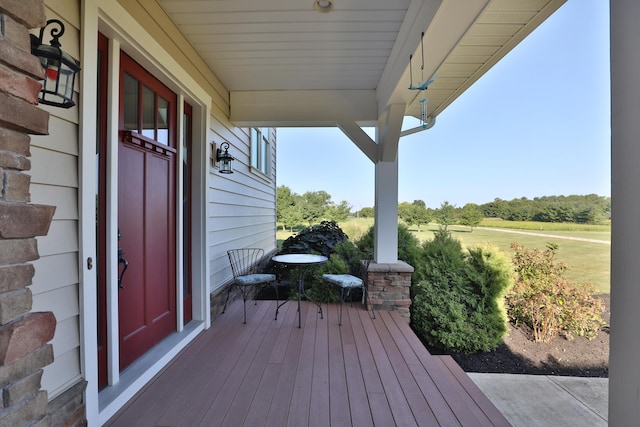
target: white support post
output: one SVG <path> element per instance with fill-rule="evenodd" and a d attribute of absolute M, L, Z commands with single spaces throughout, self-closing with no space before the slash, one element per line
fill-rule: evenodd
<path fill-rule="evenodd" d="M 375 163 L 375 221 L 374 244 L 374 259 L 375 263 L 394 264 L 398 263 L 398 238 L 397 234 L 398 222 L 398 160 L 397 156 L 403 118 L 406 107 L 404 104 L 393 104 L 379 117 L 376 132 L 376 142 L 372 141 L 370 137 L 354 122 L 347 120 L 342 120 L 337 123 L 339 127 L 369 159 Z"/>
<path fill-rule="evenodd" d="M 640 133 L 640 87 L 637 82 L 640 71 L 640 34 L 637 29 L 640 18 L 640 3 L 636 1 L 611 0 L 610 6 L 611 58 L 611 141 L 612 235 L 611 264 L 611 325 L 609 375 L 609 404 L 608 421 L 610 426 L 622 426 L 637 425 L 640 414 L 640 371 L 637 366 L 640 359 L 640 335 L 638 327 L 640 323 L 640 264 L 637 259 L 640 252 L 640 191 L 637 186 L 640 181 L 640 145 L 637 140 Z"/>
<path fill-rule="evenodd" d="M 392 104 L 379 119 L 376 134 L 376 140 L 378 144 L 378 160 L 375 167 L 375 219 L 374 252 L 375 261 L 379 263 L 396 264 L 398 260 L 398 238 L 397 234 L 398 224 L 398 147 L 403 118 L 406 106 L 402 104 Z"/>
<path fill-rule="evenodd" d="M 378 162 L 375 167 L 375 213 L 374 258 L 376 263 L 396 264 L 398 260 L 398 237 L 397 233 L 398 225 L 398 162 L 396 157 L 395 161 L 387 162 Z"/>

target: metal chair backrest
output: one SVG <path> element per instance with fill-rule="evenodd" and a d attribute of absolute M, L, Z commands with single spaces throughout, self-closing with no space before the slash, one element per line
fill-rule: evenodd
<path fill-rule="evenodd" d="M 357 260 L 352 260 L 350 263 L 350 274 L 357 277 L 361 279 L 366 283 L 367 278 L 368 274 L 368 267 L 371 262 L 372 258 L 371 254 L 367 254 L 365 258 L 363 259 L 358 258 Z"/>
<path fill-rule="evenodd" d="M 264 250 L 260 248 L 244 248 L 229 250 L 227 252 L 231 266 L 234 278 L 256 273 L 264 255 Z"/>
<path fill-rule="evenodd" d="M 372 260 L 372 257 L 368 254 L 366 259 L 361 260 L 360 265 L 359 277 L 363 280 L 365 284 L 367 283 L 369 266 Z"/>

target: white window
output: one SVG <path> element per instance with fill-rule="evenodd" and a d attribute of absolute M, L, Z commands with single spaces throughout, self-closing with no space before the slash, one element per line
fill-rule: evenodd
<path fill-rule="evenodd" d="M 270 161 L 270 128 L 251 128 L 251 167 L 270 177 L 270 167 L 269 169 Z"/>

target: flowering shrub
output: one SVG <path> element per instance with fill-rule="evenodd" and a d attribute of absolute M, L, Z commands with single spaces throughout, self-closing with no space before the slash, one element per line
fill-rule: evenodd
<path fill-rule="evenodd" d="M 602 301 L 593 297 L 593 287 L 587 284 L 581 285 L 575 284 L 563 277 L 566 266 L 555 259 L 557 245 L 549 244 L 546 250 L 530 249 L 512 242 L 513 255 L 512 260 L 516 274 L 516 283 L 507 295 L 506 302 L 509 317 L 515 324 L 522 323 L 531 328 L 535 341 L 547 342 L 561 334 L 570 339 L 575 335 L 591 338 L 595 337 L 603 322 L 601 316 L 603 309 Z"/>

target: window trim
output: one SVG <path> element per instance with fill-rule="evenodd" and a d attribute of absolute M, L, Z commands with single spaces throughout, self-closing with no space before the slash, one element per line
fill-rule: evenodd
<path fill-rule="evenodd" d="M 250 168 L 251 172 L 262 177 L 267 180 L 272 180 L 272 175 L 271 167 L 272 161 L 272 137 L 271 139 L 272 133 L 271 128 L 251 127 L 249 129 L 250 143 Z M 266 131 L 267 137 L 263 137 Z"/>

